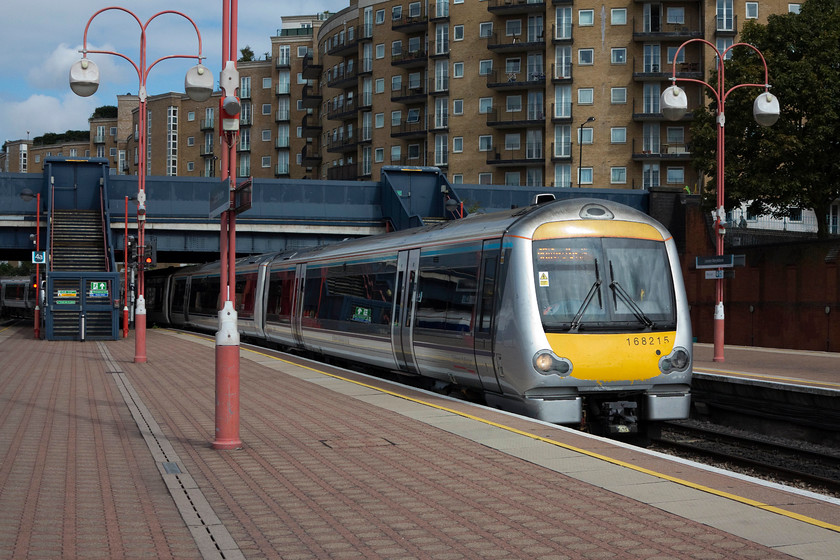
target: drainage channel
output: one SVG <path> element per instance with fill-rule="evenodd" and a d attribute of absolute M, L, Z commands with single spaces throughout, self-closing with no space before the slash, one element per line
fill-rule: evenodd
<path fill-rule="evenodd" d="M 186 470 L 176 452 L 125 374 L 102 342 L 97 342 L 98 349 L 106 363 L 106 373 L 112 374 L 121 393 L 154 459 L 160 473 L 183 519 L 190 531 L 204 560 L 236 560 L 245 558 L 235 541 L 217 516 L 193 478 Z"/>

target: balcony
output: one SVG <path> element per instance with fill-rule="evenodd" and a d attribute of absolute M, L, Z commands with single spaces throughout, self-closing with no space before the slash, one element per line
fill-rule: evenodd
<path fill-rule="evenodd" d="M 498 109 L 494 109 L 487 113 L 486 120 L 487 126 L 502 129 L 520 128 L 535 125 L 544 126 L 545 122 L 545 112 L 543 106 L 534 105 L 517 111 L 509 112 L 505 110 Z"/>
<path fill-rule="evenodd" d="M 546 76 L 542 73 L 512 72 L 504 72 L 496 69 L 487 76 L 487 88 L 504 89 L 544 89 L 546 81 Z"/>
<path fill-rule="evenodd" d="M 424 67 L 427 63 L 428 53 L 423 49 L 413 51 L 405 51 L 391 56 L 391 65 L 406 68 Z"/>
<path fill-rule="evenodd" d="M 559 105 L 552 103 L 551 108 L 551 117 L 552 123 L 557 124 L 572 123 L 572 112 L 571 110 L 572 106 L 571 101 L 565 104 Z"/>
<path fill-rule="evenodd" d="M 487 164 L 492 165 L 506 167 L 539 164 L 545 164 L 545 157 L 541 144 L 529 144 L 525 147 L 521 147 L 513 149 L 507 149 L 497 150 L 488 154 L 487 159 Z"/>
<path fill-rule="evenodd" d="M 354 137 L 343 138 L 343 136 L 329 137 L 325 142 L 326 151 L 332 153 L 342 153 L 355 152 L 358 145 L 358 140 Z"/>
<path fill-rule="evenodd" d="M 393 138 L 404 138 L 408 139 L 415 138 L 425 138 L 427 131 L 426 119 L 424 115 L 419 115 L 414 119 L 410 118 L 396 126 L 392 125 L 390 136 Z"/>
<path fill-rule="evenodd" d="M 406 104 L 411 104 L 424 101 L 427 95 L 423 82 L 415 85 L 403 86 L 400 90 L 392 91 L 391 97 L 391 101 Z"/>
<path fill-rule="evenodd" d="M 358 51 L 358 40 L 350 34 L 345 38 L 340 39 L 338 34 L 327 40 L 327 54 L 331 56 L 346 56 L 354 54 Z"/>
<path fill-rule="evenodd" d="M 426 30 L 428 23 L 428 15 L 417 14 L 392 20 L 392 31 L 408 34 Z"/>
<path fill-rule="evenodd" d="M 489 0 L 487 8 L 489 12 L 495 15 L 501 16 L 536 13 L 544 13 L 546 8 L 546 4 L 545 0 Z"/>
<path fill-rule="evenodd" d="M 311 52 L 304 57 L 302 64 L 302 77 L 306 79 L 319 79 L 323 71 L 323 64 L 315 64 Z"/>
<path fill-rule="evenodd" d="M 291 67 L 291 57 L 288 53 L 284 53 L 284 54 L 275 58 L 275 68 L 280 69 L 286 69 Z"/>
<path fill-rule="evenodd" d="M 211 144 L 211 146 L 204 145 L 200 147 L 200 156 L 203 157 L 215 157 L 214 152 L 214 148 Z"/>
<path fill-rule="evenodd" d="M 690 39 L 703 37 L 704 31 L 699 16 L 686 16 L 682 22 L 671 22 L 663 21 L 646 23 L 640 20 L 634 18 L 633 39 L 636 41 L 668 41 L 681 42 Z"/>
<path fill-rule="evenodd" d="M 633 77 L 635 81 L 663 81 L 672 78 L 673 65 L 669 62 L 661 66 L 659 63 L 639 61 L 634 60 L 634 68 Z M 676 65 L 676 76 L 679 78 L 689 78 L 699 80 L 703 78 L 699 62 L 683 62 Z"/>
<path fill-rule="evenodd" d="M 282 136 L 275 139 L 275 149 L 288 149 L 290 146 L 290 138 L 287 136 Z"/>
<path fill-rule="evenodd" d="M 275 112 L 275 122 L 279 123 L 286 122 L 290 122 L 290 111 L 287 107 L 283 109 L 280 109 Z"/>
<path fill-rule="evenodd" d="M 685 143 L 660 144 L 658 141 L 649 141 L 643 143 L 643 149 L 637 152 L 636 145 L 637 147 L 636 139 L 633 139 L 632 146 L 632 159 L 635 161 L 654 161 L 677 162 L 690 162 L 692 155 L 690 145 Z"/>
<path fill-rule="evenodd" d="M 250 142 L 241 142 L 237 143 L 237 152 L 250 152 L 251 150 Z"/>
<path fill-rule="evenodd" d="M 279 163 L 275 165 L 275 177 L 280 177 L 289 176 L 290 172 L 290 167 L 289 163 Z"/>
<path fill-rule="evenodd" d="M 312 143 L 307 143 L 303 148 L 301 152 L 301 163 L 306 167 L 315 167 L 320 165 L 322 161 L 322 157 Z"/>
<path fill-rule="evenodd" d="M 633 120 L 636 122 L 644 122 L 665 121 L 663 114 L 661 111 L 659 96 L 651 99 L 643 99 L 641 112 L 637 112 L 636 101 L 633 102 Z M 684 117 L 679 121 L 688 121 L 693 120 L 693 111 L 697 108 L 697 104 L 690 103 Z"/>
<path fill-rule="evenodd" d="M 304 108 L 319 108 L 323 98 L 321 94 L 316 92 L 314 86 L 307 84 L 302 88 L 301 103 Z"/>
<path fill-rule="evenodd" d="M 445 21 L 449 19 L 449 12 L 450 8 L 449 4 L 449 0 L 434 1 L 434 0 L 428 3 L 427 13 L 429 14 L 429 20 L 436 23 Z"/>
<path fill-rule="evenodd" d="M 338 67 L 333 71 L 327 71 L 327 83 L 328 87 L 340 89 L 355 85 L 358 80 L 358 74 L 355 67 L 351 67 L 346 69 L 343 67 Z"/>
<path fill-rule="evenodd" d="M 93 139 L 93 143 L 96 144 L 104 144 L 106 143 L 107 135 L 103 133 L 104 134 L 98 134 L 94 135 Z"/>
<path fill-rule="evenodd" d="M 200 120 L 200 130 L 204 131 L 209 130 L 214 130 L 215 126 L 214 122 L 214 118 L 208 118 L 210 119 L 205 118 Z"/>
<path fill-rule="evenodd" d="M 551 147 L 551 161 L 555 163 L 572 162 L 571 141 L 559 143 L 552 142 Z"/>
<path fill-rule="evenodd" d="M 330 166 L 327 170 L 327 180 L 355 180 L 360 177 L 360 173 L 356 163 L 349 163 L 338 166 Z"/>
<path fill-rule="evenodd" d="M 716 23 L 715 34 L 718 36 L 735 36 L 738 30 L 737 15 L 733 15 L 717 15 L 715 19 Z"/>
<path fill-rule="evenodd" d="M 323 127 L 313 114 L 305 114 L 301 123 L 302 135 L 305 137 L 317 137 L 321 134 Z"/>
<path fill-rule="evenodd" d="M 552 83 L 555 84 L 571 83 L 573 74 L 573 65 L 569 62 L 559 64 L 553 63 L 551 69 Z"/>
<path fill-rule="evenodd" d="M 493 32 L 487 38 L 487 48 L 492 51 L 498 53 L 508 53 L 534 51 L 545 51 L 545 43 L 544 30 L 542 29 L 535 33 L 529 33 L 527 37 L 523 40 L 522 36 L 518 35 L 507 35 L 500 32 Z"/>
<path fill-rule="evenodd" d="M 435 76 L 428 78 L 428 93 L 433 96 L 438 95 L 447 95 L 449 92 L 449 76 Z"/>
<path fill-rule="evenodd" d="M 552 43 L 555 44 L 573 44 L 573 25 L 569 22 L 568 24 L 560 26 L 553 24 L 551 33 Z"/>
<path fill-rule="evenodd" d="M 327 120 L 349 121 L 355 121 L 359 109 L 355 102 L 355 100 L 351 98 L 339 104 L 333 104 L 328 102 L 329 107 L 326 116 Z"/>

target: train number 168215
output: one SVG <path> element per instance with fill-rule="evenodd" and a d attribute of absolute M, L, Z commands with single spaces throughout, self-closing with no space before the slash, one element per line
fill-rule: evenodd
<path fill-rule="evenodd" d="M 659 335 L 646 335 L 644 336 L 637 336 L 627 337 L 626 340 L 628 346 L 653 346 L 670 343 L 670 336 L 666 335 L 665 336 Z"/>

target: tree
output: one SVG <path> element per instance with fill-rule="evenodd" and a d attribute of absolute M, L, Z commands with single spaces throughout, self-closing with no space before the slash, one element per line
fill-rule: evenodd
<path fill-rule="evenodd" d="M 238 62 L 244 62 L 253 61 L 255 56 L 253 51 L 250 46 L 246 46 L 240 49 L 241 56 Z"/>
<path fill-rule="evenodd" d="M 751 201 L 751 211 L 780 218 L 788 215 L 791 208 L 812 208 L 817 216 L 819 237 L 827 236 L 826 218 L 831 205 L 840 195 L 840 61 L 840 6 L 837 0 L 806 0 L 799 14 L 770 15 L 766 26 L 747 21 L 741 32 L 741 41 L 752 44 L 762 52 L 768 65 L 772 93 L 779 98 L 781 111 L 779 121 L 770 128 L 760 127 L 752 117 L 752 103 L 761 90 L 754 88 L 740 88 L 727 97 L 725 111 L 725 204 L 727 209 Z M 692 128 L 693 164 L 713 177 L 716 162 L 715 123 L 716 104 L 713 99 L 710 107 L 697 110 Z M 726 62 L 726 89 L 741 83 L 764 83 L 763 67 L 756 53 L 747 47 L 735 47 L 730 52 L 733 58 Z M 716 83 L 717 77 L 714 72 L 709 83 Z"/>
<path fill-rule="evenodd" d="M 95 109 L 91 117 L 92 118 L 118 118 L 118 107 L 110 105 L 105 106 L 101 106 Z"/>

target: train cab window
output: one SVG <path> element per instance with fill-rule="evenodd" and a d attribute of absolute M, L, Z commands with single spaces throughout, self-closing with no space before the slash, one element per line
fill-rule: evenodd
<path fill-rule="evenodd" d="M 220 308 L 219 302 L 220 298 L 220 280 L 218 276 L 193 277 L 190 289 L 189 302 L 189 314 L 213 316 L 217 314 Z"/>
<path fill-rule="evenodd" d="M 292 310 L 295 270 L 286 270 L 284 271 L 272 271 L 269 278 L 269 284 L 266 305 L 266 321 L 271 323 L 286 324 L 290 324 Z"/>

